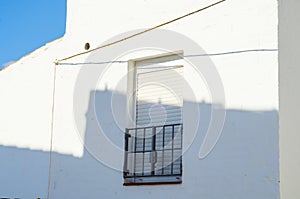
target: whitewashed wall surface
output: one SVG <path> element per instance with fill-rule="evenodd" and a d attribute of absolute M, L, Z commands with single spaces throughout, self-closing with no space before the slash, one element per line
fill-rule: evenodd
<path fill-rule="evenodd" d="M 208 9 L 149 32 L 109 47 L 59 62 L 54 71 L 55 61 L 77 53 L 87 51 L 83 48 L 87 42 L 93 48 L 114 41 L 201 8 L 216 2 L 212 0 L 183 1 L 137 0 L 128 1 L 68 0 L 66 35 L 48 44 L 0 71 L 0 176 L 2 180 L 0 188 L 0 197 L 15 198 L 113 198 L 194 198 L 221 199 L 272 199 L 279 198 L 279 148 L 278 107 L 277 0 L 228 0 Z M 162 73 L 147 80 L 149 96 L 144 93 L 143 100 L 149 104 L 161 103 L 162 112 L 169 107 L 182 111 L 175 121 L 183 122 L 183 137 L 182 184 L 123 186 L 124 140 L 125 128 L 132 127 L 131 112 L 134 108 L 129 102 L 134 76 L 132 63 L 143 63 L 143 59 L 173 52 L 181 59 L 170 60 L 158 59 L 157 63 L 149 63 L 142 66 L 157 67 L 184 66 L 175 82 L 183 85 L 168 93 L 176 96 L 178 100 L 168 101 L 160 100 L 156 92 L 164 82 Z M 170 79 L 166 85 L 173 85 Z"/>

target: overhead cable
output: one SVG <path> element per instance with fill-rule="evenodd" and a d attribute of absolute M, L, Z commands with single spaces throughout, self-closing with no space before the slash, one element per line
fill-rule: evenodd
<path fill-rule="evenodd" d="M 227 55 L 238 54 L 254 52 L 277 52 L 278 50 L 279 49 L 274 49 L 270 48 L 270 49 L 265 48 L 263 49 L 250 49 L 244 50 L 230 51 L 215 53 L 209 53 L 195 54 L 191 54 L 182 56 L 182 58 L 190 58 L 197 57 L 214 56 L 218 56 Z M 129 62 L 126 60 L 114 60 L 112 61 L 106 61 L 92 62 L 88 62 L 68 63 L 58 63 L 58 65 L 93 65 L 114 64 L 119 63 L 119 64 Z"/>
<path fill-rule="evenodd" d="M 161 27 L 179 20 L 184 18 L 202 11 L 212 7 L 225 1 L 227 0 L 222 0 L 217 2 L 189 13 L 176 18 L 166 22 L 160 24 L 147 29 L 131 35 L 120 39 L 100 46 L 87 51 L 82 52 L 56 61 L 55 63 L 57 64 L 63 61 L 85 54 L 101 49 L 107 47 L 111 46 L 116 44 L 127 40 L 132 38 L 143 34 L 153 30 Z"/>

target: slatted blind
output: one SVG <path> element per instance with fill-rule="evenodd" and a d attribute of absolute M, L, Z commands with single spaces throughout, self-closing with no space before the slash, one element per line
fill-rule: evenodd
<path fill-rule="evenodd" d="M 174 66 L 173 67 L 163 68 L 154 69 L 145 72 L 145 69 L 141 68 L 137 70 L 137 81 L 136 104 L 136 127 L 142 127 L 164 125 L 178 123 L 182 123 L 182 115 L 183 93 L 183 66 Z"/>
<path fill-rule="evenodd" d="M 142 174 L 143 176 L 152 174 L 155 175 L 166 175 L 181 174 L 181 125 L 177 126 L 165 126 L 165 125 L 182 124 L 183 84 L 183 66 L 173 66 L 162 69 L 153 67 L 150 71 L 140 67 L 137 71 L 137 82 L 136 105 L 136 127 L 155 127 L 155 136 L 152 128 L 142 129 L 136 131 L 137 137 L 135 144 L 135 172 L 137 175 Z M 158 126 L 164 126 L 166 127 L 156 127 Z"/>

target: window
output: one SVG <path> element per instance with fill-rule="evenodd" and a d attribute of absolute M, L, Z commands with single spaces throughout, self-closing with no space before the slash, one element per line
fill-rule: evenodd
<path fill-rule="evenodd" d="M 183 93 L 183 66 L 176 64 L 176 60 L 180 60 L 183 54 L 176 52 L 130 61 L 129 62 L 127 105 L 129 112 L 127 119 L 127 126 L 125 134 L 125 147 L 124 170 L 123 174 L 124 180 L 124 185 L 150 184 L 165 183 L 182 183 L 182 136 L 183 132 L 182 117 Z"/>

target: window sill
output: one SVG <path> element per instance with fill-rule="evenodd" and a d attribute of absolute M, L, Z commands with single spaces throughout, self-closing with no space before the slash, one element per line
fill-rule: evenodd
<path fill-rule="evenodd" d="M 171 185 L 178 184 L 182 184 L 182 181 L 178 181 L 174 182 L 125 182 L 124 181 L 123 186 L 145 186 L 152 185 L 150 186 L 155 185 Z"/>
<path fill-rule="evenodd" d="M 178 184 L 182 184 L 182 176 L 176 175 L 174 176 L 160 176 L 142 177 L 138 177 L 124 178 L 124 186 L 131 186 L 148 185 L 163 185 Z"/>

